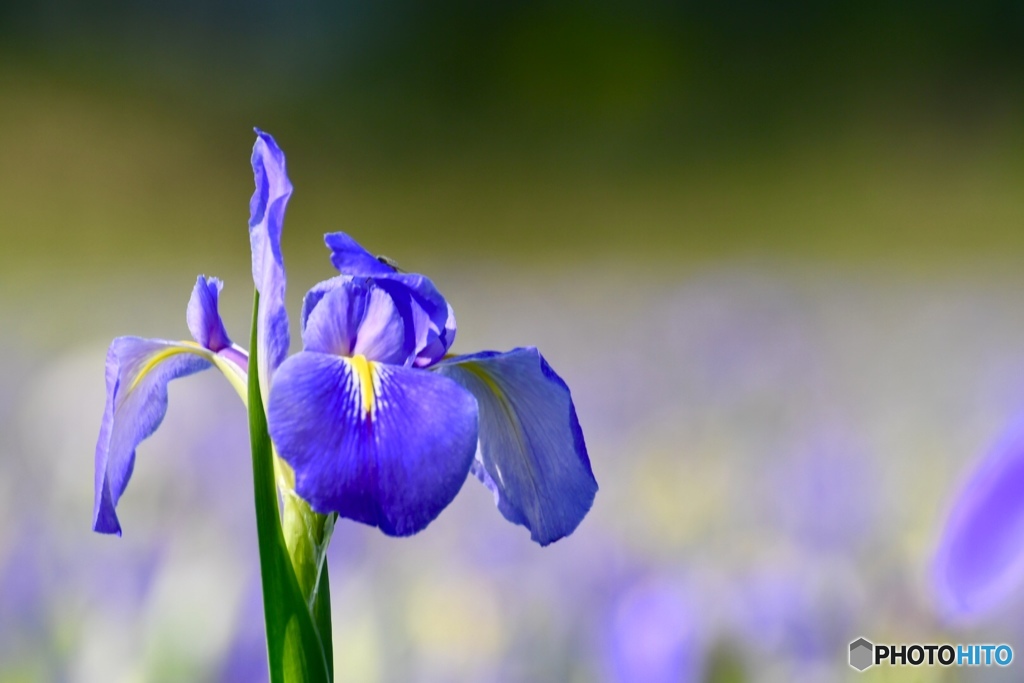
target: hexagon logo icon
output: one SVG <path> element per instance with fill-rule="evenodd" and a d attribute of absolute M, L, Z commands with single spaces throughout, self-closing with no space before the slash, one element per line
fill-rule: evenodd
<path fill-rule="evenodd" d="M 849 662 L 850 666 L 859 671 L 863 671 L 873 665 L 873 655 L 874 647 L 871 642 L 862 637 L 850 643 L 849 648 Z"/>

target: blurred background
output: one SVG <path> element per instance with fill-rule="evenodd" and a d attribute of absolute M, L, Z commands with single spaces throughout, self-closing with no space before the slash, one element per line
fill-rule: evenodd
<path fill-rule="evenodd" d="M 140 448 L 135 476 L 120 505 L 123 539 L 91 533 L 93 448 L 103 407 L 104 348 L 117 335 L 185 338 L 185 305 L 198 272 L 226 280 L 221 309 L 236 341 L 247 339 L 251 298 L 247 222 L 254 124 L 273 133 L 286 152 L 295 188 L 283 239 L 293 313 L 307 288 L 332 274 L 320 236 L 339 229 L 437 283 L 459 315 L 458 353 L 536 344 L 572 387 L 600 490 L 591 513 L 573 536 L 542 550 L 497 514 L 488 492 L 474 480 L 426 532 L 400 541 L 353 523 L 339 524 L 330 552 L 338 681 L 381 682 L 791 681 L 898 680 L 899 671 L 854 672 L 846 663 L 847 644 L 860 635 L 876 642 L 1024 642 L 1019 600 L 970 624 L 949 623 L 937 607 L 926 578 L 942 522 L 964 475 L 1024 406 L 1024 5 L 1011 2 L 671 2 L 345 3 L 79 3 L 39 0 L 0 5 L 0 595 L 0 681 L 261 681 L 266 676 L 245 413 L 227 384 L 210 372 L 174 383 L 165 425 Z M 1015 680 L 1008 670 L 915 670 L 914 680 Z"/>

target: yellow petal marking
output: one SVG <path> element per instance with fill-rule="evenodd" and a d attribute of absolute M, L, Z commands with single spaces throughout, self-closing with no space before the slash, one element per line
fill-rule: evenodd
<path fill-rule="evenodd" d="M 196 343 L 191 341 L 180 341 L 180 345 L 166 347 L 149 357 L 141 366 L 135 375 L 126 393 L 133 391 L 144 378 L 156 367 L 162 362 L 175 355 L 183 353 L 191 353 L 201 357 L 211 362 L 221 371 L 243 401 L 246 406 L 248 401 L 247 384 L 247 374 L 233 362 L 212 352 Z"/>
<path fill-rule="evenodd" d="M 525 434 L 517 413 L 506 393 L 488 372 L 474 362 L 466 362 L 457 365 L 476 378 L 490 390 L 504 413 L 506 418 L 511 426 L 518 446 L 521 452 L 526 453 L 531 452 L 526 439 Z M 528 458 L 524 460 L 529 479 L 534 490 L 539 490 L 537 478 L 532 462 Z M 498 463 L 493 463 L 500 483 L 504 483 Z"/>
<path fill-rule="evenodd" d="M 139 369 L 127 390 L 129 392 L 133 391 L 144 378 L 158 365 L 165 360 L 175 355 L 183 353 L 195 353 L 198 355 L 203 355 L 196 352 L 203 350 L 199 345 L 187 342 L 181 343 L 195 348 L 183 348 L 180 346 L 168 346 L 149 357 L 146 361 Z"/>
<path fill-rule="evenodd" d="M 366 357 L 360 354 L 352 357 L 348 359 L 356 376 L 363 403 L 364 414 L 372 417 L 375 401 L 375 389 L 374 382 L 375 374 L 372 362 L 367 360 Z"/>

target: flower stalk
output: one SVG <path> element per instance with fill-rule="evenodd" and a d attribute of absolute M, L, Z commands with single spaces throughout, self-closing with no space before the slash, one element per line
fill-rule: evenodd
<path fill-rule="evenodd" d="M 248 406 L 258 541 L 263 592 L 269 669 L 271 683 L 331 683 L 333 676 L 330 619 L 330 599 L 328 575 L 323 549 L 327 545 L 322 533 L 334 525 L 311 523 L 308 528 L 321 534 L 320 540 L 304 533 L 295 534 L 291 554 L 285 539 L 278 503 L 273 450 L 267 427 L 258 373 L 256 334 L 259 292 L 255 293 L 251 352 L 248 381 Z M 297 518 L 305 526 L 307 517 L 292 503 L 289 528 Z M 310 552 L 321 556 L 310 564 Z M 312 581 L 310 566 L 315 567 Z M 300 584 L 300 575 L 306 590 Z"/>

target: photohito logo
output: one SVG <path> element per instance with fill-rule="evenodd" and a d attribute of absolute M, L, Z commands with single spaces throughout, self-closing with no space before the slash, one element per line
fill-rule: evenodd
<path fill-rule="evenodd" d="M 874 665 L 913 666 L 1009 666 L 1013 659 L 1013 650 L 1011 646 L 1004 644 L 874 644 L 862 637 L 851 642 L 849 646 L 849 665 L 859 671 L 863 671 Z"/>

